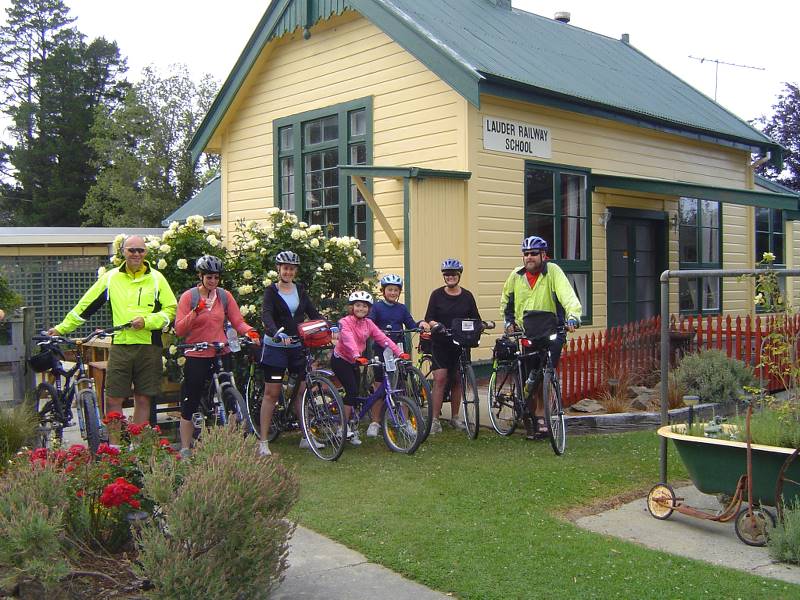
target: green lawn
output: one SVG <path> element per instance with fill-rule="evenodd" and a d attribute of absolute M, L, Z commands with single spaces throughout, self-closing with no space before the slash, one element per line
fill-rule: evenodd
<path fill-rule="evenodd" d="M 448 430 L 428 440 L 412 458 L 390 453 L 381 440 L 366 440 L 362 448 L 347 447 L 338 463 L 325 463 L 298 449 L 296 436 L 279 439 L 271 448 L 294 466 L 301 483 L 301 497 L 291 515 L 300 523 L 363 553 L 370 559 L 423 584 L 462 598 L 499 599 L 537 597 L 556 598 L 800 598 L 800 587 L 662 553 L 582 530 L 559 517 L 566 511 L 632 490 L 649 488 L 658 478 L 658 439 L 654 432 L 570 437 L 566 456 L 555 457 L 546 441 L 530 443 L 517 434 L 508 440 L 484 430 L 477 441 L 469 442 L 463 434 Z M 671 455 L 671 480 L 685 476 L 677 456 Z"/>

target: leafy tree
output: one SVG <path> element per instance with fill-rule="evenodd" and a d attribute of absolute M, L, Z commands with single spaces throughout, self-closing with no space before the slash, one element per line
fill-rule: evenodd
<path fill-rule="evenodd" d="M 762 175 L 794 190 L 800 191 L 800 91 L 798 84 L 786 82 L 784 91 L 779 95 L 776 103 L 773 107 L 773 114 L 768 120 L 766 116 L 761 117 L 754 122 L 765 134 L 786 148 L 784 156 L 784 169 L 780 171 L 768 163 L 761 166 L 757 172 Z"/>
<path fill-rule="evenodd" d="M 84 225 L 129 226 L 159 226 L 161 220 L 192 196 L 218 167 L 217 157 L 207 157 L 197 165 L 192 163 L 189 148 L 191 137 L 213 101 L 217 87 L 211 75 L 205 75 L 198 84 L 194 84 L 185 65 L 173 65 L 167 75 L 162 77 L 153 66 L 145 68 L 141 80 L 135 84 L 119 106 L 98 111 L 91 144 L 96 154 L 99 173 L 96 183 L 90 190 L 82 211 Z"/>

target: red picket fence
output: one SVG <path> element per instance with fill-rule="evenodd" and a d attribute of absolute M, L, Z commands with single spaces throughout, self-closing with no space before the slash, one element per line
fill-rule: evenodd
<path fill-rule="evenodd" d="M 660 316 L 600 332 L 570 337 L 564 349 L 559 367 L 564 404 L 568 406 L 601 390 L 609 378 L 618 377 L 620 373 L 642 373 L 659 369 L 660 345 Z M 778 379 L 770 376 L 765 367 L 759 367 L 766 339 L 776 326 L 775 316 L 725 316 L 709 317 L 695 316 L 671 318 L 670 328 L 674 344 L 683 342 L 683 351 L 694 351 L 716 349 L 753 367 L 757 376 L 771 391 L 783 387 Z M 800 315 L 795 315 L 783 324 L 790 339 L 800 340 Z M 795 354 L 800 357 L 800 343 Z"/>

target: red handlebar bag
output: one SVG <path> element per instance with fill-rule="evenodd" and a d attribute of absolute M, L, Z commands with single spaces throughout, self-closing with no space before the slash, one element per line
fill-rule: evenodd
<path fill-rule="evenodd" d="M 332 339 L 332 335 L 327 322 L 323 320 L 316 320 L 302 323 L 298 325 L 298 334 L 305 346 L 313 348 L 325 346 L 330 344 Z"/>

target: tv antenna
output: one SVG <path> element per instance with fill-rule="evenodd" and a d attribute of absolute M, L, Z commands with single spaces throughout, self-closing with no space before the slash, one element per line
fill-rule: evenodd
<path fill-rule="evenodd" d="M 763 71 L 767 70 L 765 68 L 747 65 L 737 64 L 716 59 L 701 57 L 696 57 L 689 54 L 689 58 L 697 60 L 702 64 L 705 62 L 715 63 L 715 82 L 714 101 L 716 102 L 717 98 L 718 80 L 719 64 L 733 67 L 750 69 Z"/>

